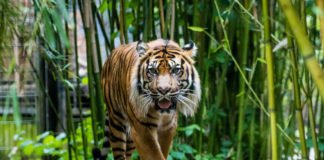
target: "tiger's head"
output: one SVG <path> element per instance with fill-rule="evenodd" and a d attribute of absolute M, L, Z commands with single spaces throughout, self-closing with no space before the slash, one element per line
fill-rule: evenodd
<path fill-rule="evenodd" d="M 161 40 L 156 40 L 146 44 L 143 42 L 137 42 L 136 51 L 139 58 L 132 73 L 131 95 L 130 99 L 132 103 L 136 104 L 138 112 L 139 112 L 145 115 L 151 107 L 154 107 L 161 112 L 166 112 L 168 113 L 176 109 L 183 113 L 186 116 L 192 116 L 195 112 L 200 99 L 201 93 L 199 76 L 194 66 L 194 62 L 192 58 L 196 55 L 197 48 L 193 42 L 184 46 L 181 49 L 176 42 L 171 41 Z"/>

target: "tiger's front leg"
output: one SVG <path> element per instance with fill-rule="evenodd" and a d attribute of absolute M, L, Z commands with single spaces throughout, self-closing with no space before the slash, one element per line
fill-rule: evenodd
<path fill-rule="evenodd" d="M 164 117 L 163 123 L 158 127 L 158 139 L 161 149 L 162 152 L 165 158 L 167 158 L 170 149 L 172 145 L 173 138 L 176 133 L 177 123 L 177 114 L 173 114 L 168 117 Z"/>
<path fill-rule="evenodd" d="M 156 128 L 149 128 L 145 126 L 139 125 L 132 127 L 131 132 L 132 138 L 139 153 L 140 157 L 141 160 L 165 160 L 165 159 L 162 152 L 158 141 L 158 137 L 157 133 Z"/>

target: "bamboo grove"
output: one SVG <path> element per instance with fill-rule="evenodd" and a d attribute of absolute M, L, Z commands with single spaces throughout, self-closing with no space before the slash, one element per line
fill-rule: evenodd
<path fill-rule="evenodd" d="M 11 157 L 56 157 L 72 159 L 92 159 L 91 149 L 101 146 L 102 140 L 105 107 L 99 81 L 102 64 L 113 49 L 119 45 L 139 40 L 147 41 L 159 38 L 170 39 L 183 44 L 192 40 L 197 44 L 199 51 L 195 61 L 201 78 L 202 98 L 198 112 L 194 118 L 180 117 L 177 133 L 169 159 L 319 159 L 324 159 L 324 49 L 324 3 L 320 0 L 277 0 L 199 0 L 77 0 L 32 0 L 30 10 L 34 11 L 34 22 L 30 30 L 24 30 L 24 21 L 14 24 L 9 17 L 16 17 L 23 13 L 21 7 L 8 0 L 3 0 L 0 4 L 0 30 L 7 34 L 0 34 L 0 68 L 10 74 L 15 72 L 14 67 L 6 67 L 2 59 L 3 55 L 12 53 L 12 48 L 5 46 L 16 36 L 24 39 L 24 49 L 27 54 L 27 62 L 33 67 L 33 77 L 38 87 L 37 94 L 45 97 L 42 101 L 53 114 L 52 118 L 65 134 L 63 147 L 55 146 L 56 150 L 65 150 L 64 154 L 60 152 L 36 153 L 36 148 L 26 154 L 23 144 L 17 143 L 20 152 Z M 86 82 L 80 79 L 78 57 L 80 56 L 77 41 L 81 33 L 85 36 L 87 69 Z M 80 114 L 80 120 L 76 121 L 72 117 L 73 103 L 81 113 L 81 84 L 88 86 L 90 114 Z M 50 125 L 43 125 L 42 116 L 36 115 L 39 134 L 44 136 L 44 131 L 52 131 L 54 140 L 61 134 Z M 75 94 L 76 101 L 72 102 L 70 98 L 63 98 L 63 103 L 56 103 L 57 99 Z M 53 78 L 50 83 L 44 81 L 44 74 Z M 56 105 L 64 105 L 64 115 Z M 10 13 L 5 11 L 8 6 L 13 8 Z M 39 111 L 47 111 L 40 106 Z M 53 88 L 53 84 L 57 86 L 62 89 Z M 82 28 L 75 27 L 80 23 Z M 70 57 L 75 57 L 73 62 Z M 135 153 L 134 159 L 138 159 Z"/>

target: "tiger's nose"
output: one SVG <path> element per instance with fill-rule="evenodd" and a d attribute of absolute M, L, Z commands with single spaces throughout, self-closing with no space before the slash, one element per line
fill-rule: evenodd
<path fill-rule="evenodd" d="M 160 93 L 165 95 L 166 94 L 172 89 L 169 87 L 161 87 L 160 85 L 157 89 Z"/>

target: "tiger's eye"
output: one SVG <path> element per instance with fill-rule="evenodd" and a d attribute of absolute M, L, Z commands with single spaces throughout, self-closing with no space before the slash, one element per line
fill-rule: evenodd
<path fill-rule="evenodd" d="M 181 72 L 181 69 L 179 68 L 173 68 L 171 71 L 172 74 L 177 75 Z"/>
<path fill-rule="evenodd" d="M 155 68 L 148 68 L 148 73 L 152 75 L 157 75 L 158 73 L 157 69 Z"/>

